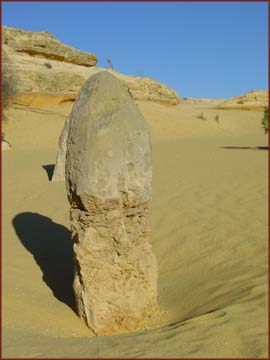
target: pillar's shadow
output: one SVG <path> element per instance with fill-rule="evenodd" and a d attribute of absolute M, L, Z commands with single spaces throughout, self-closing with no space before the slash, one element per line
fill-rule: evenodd
<path fill-rule="evenodd" d="M 15 216 L 13 220 L 13 225 L 20 240 L 23 245 L 33 256 L 37 264 L 40 268 L 43 274 L 43 280 L 52 291 L 55 297 L 62 302 L 66 304 L 75 312 L 75 302 L 73 288 L 73 280 L 74 276 L 73 267 L 73 253 L 71 235 L 69 230 L 65 227 L 59 224 L 55 223 L 49 218 L 36 213 L 24 212 Z"/>

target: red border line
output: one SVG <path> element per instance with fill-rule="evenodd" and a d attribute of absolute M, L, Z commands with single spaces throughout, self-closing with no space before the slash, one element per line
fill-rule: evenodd
<path fill-rule="evenodd" d="M 101 0 L 97 1 L 93 0 L 56 0 L 0 0 L 0 23 L 2 26 L 2 3 L 15 2 L 90 2 L 116 2 L 120 3 L 133 2 L 146 3 L 144 2 L 159 3 L 192 2 L 202 3 L 207 2 L 212 2 L 216 3 L 221 2 L 227 3 L 240 2 L 247 3 L 254 2 L 252 3 L 268 2 L 268 62 L 270 58 L 270 46 L 269 42 L 270 28 L 270 0 L 171 0 L 167 1 L 163 0 L 108 0 Z M 12 358 L 2 357 L 2 149 L 0 152 L 0 296 L 0 322 L 1 326 L 0 333 L 0 360 L 29 360 L 29 358 Z M 270 134 L 268 131 L 268 331 L 268 358 L 259 358 L 262 360 L 269 360 L 270 358 L 270 297 L 270 230 L 270 193 L 270 156 L 269 152 L 270 142 Z M 248 360 L 245 358 L 188 358 L 194 360 L 204 359 L 205 360 Z M 270 72 L 269 61 L 268 64 L 268 110 L 270 103 Z M 1 87 L 0 96 L 1 115 L 0 124 L 0 132 L 2 136 L 2 123 L 3 119 L 2 110 L 2 89 Z M 38 358 L 44 360 L 66 360 L 66 358 Z M 2 69 L 2 47 L 0 47 L 0 64 Z M 168 358 L 147 358 L 147 360 L 164 360 Z M 101 360 L 116 359 L 120 359 L 120 358 L 94 358 Z M 169 360 L 185 360 L 182 358 L 169 358 Z M 0 25 L 0 37 L 2 40 L 2 28 Z M 0 73 L 0 81 L 2 86 L 2 71 Z M 121 358 L 123 360 L 134 360 L 131 358 Z M 70 360 L 78 360 L 78 358 L 67 358 Z M 79 358 L 81 360 L 92 359 L 90 358 Z M 269 110 L 268 115 L 269 117 Z"/>

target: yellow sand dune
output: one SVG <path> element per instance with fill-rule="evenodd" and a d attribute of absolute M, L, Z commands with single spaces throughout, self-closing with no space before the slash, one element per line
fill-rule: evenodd
<path fill-rule="evenodd" d="M 211 104 L 182 104 L 170 107 L 148 102 L 138 102 L 139 106 L 150 125 L 153 139 L 153 195 L 151 216 L 152 234 L 151 241 L 159 262 L 159 302 L 163 312 L 162 321 L 157 328 L 140 333 L 96 338 L 72 310 L 72 252 L 69 229 L 69 207 L 64 184 L 47 180 L 55 162 L 58 137 L 70 108 L 69 104 L 43 109 L 12 108 L 7 112 L 8 121 L 4 128 L 6 137 L 13 147 L 11 151 L 3 152 L 3 357 L 63 357 L 121 357 L 163 357 L 186 358 L 217 357 L 266 358 L 267 353 L 267 139 L 260 125 L 262 112 L 235 110 L 218 110 L 211 108 Z M 206 120 L 199 119 L 201 112 Z"/>

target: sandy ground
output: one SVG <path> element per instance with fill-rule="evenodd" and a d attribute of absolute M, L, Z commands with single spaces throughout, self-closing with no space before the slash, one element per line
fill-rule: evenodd
<path fill-rule="evenodd" d="M 5 127 L 6 138 L 14 147 L 3 153 L 3 357 L 52 357 L 121 357 L 172 357 L 183 358 L 222 357 L 267 358 L 267 145 L 267 137 L 260 126 L 261 112 L 211 109 L 208 105 L 181 104 L 173 108 L 151 103 L 138 103 L 151 127 L 153 140 L 153 195 L 151 216 L 152 232 L 151 241 L 159 262 L 159 302 L 163 312 L 162 322 L 158 328 L 138 333 L 106 337 L 95 337 L 73 311 L 71 298 L 72 270 L 72 251 L 69 228 L 69 208 L 63 183 L 50 182 L 48 176 L 52 171 L 55 160 L 58 137 L 70 109 L 69 105 L 42 110 L 12 109 L 8 112 L 8 121 Z M 206 121 L 196 118 L 202 111 Z M 219 124 L 213 119 L 218 113 Z"/>

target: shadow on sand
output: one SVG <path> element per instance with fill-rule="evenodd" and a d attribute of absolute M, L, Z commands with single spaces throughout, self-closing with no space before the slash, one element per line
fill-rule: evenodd
<path fill-rule="evenodd" d="M 43 280 L 52 291 L 56 298 L 70 307 L 75 312 L 75 302 L 73 289 L 72 285 L 74 276 L 73 267 L 73 251 L 70 231 L 65 227 L 59 224 L 55 223 L 49 218 L 36 213 L 24 212 L 15 216 L 13 220 L 13 225 L 20 240 L 23 245 L 33 256 L 36 262 L 40 268 L 43 274 Z"/>
<path fill-rule="evenodd" d="M 266 146 L 251 147 L 247 147 L 233 146 L 225 146 L 220 148 L 227 149 L 232 149 L 241 150 L 245 149 L 250 150 L 268 150 L 268 147 Z"/>
<path fill-rule="evenodd" d="M 42 165 L 43 168 L 47 173 L 49 181 L 53 180 L 52 179 L 53 174 L 54 172 L 55 164 L 50 164 L 46 165 Z"/>

